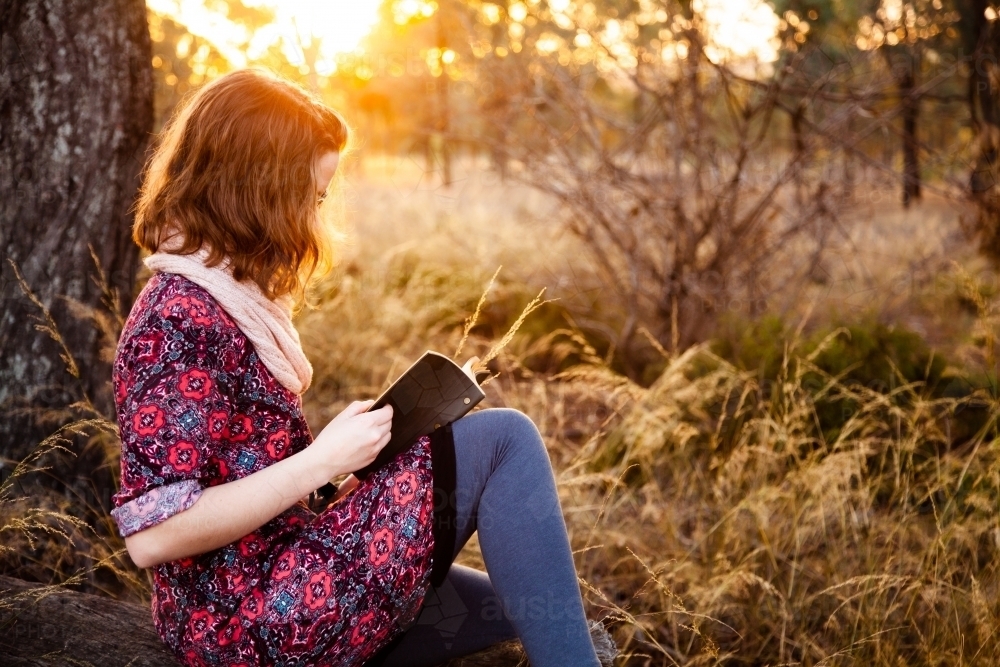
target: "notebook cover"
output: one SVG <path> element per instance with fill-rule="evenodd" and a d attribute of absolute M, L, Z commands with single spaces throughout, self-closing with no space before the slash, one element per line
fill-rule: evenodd
<path fill-rule="evenodd" d="M 376 410 L 387 404 L 392 405 L 393 411 L 390 440 L 371 464 L 354 473 L 358 479 L 363 479 L 392 459 L 400 452 L 406 449 L 418 438 L 455 421 L 466 414 L 486 396 L 477 383 L 449 358 L 432 351 L 427 351 L 378 398 L 368 411 Z"/>

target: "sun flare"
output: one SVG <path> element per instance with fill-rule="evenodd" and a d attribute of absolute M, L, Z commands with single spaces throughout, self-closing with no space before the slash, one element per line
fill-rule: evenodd
<path fill-rule="evenodd" d="M 208 40 L 237 68 L 260 58 L 271 49 L 277 48 L 288 62 L 305 73 L 312 71 L 321 76 L 333 75 L 346 54 L 360 54 L 362 41 L 379 21 L 379 9 L 383 0 L 241 0 L 246 7 L 263 9 L 273 14 L 274 20 L 251 31 L 245 26 L 228 18 L 225 3 L 213 3 L 206 0 L 148 0 L 148 5 L 154 12 L 177 19 L 194 35 Z M 707 54 L 714 60 L 750 61 L 765 64 L 777 59 L 778 42 L 776 35 L 779 18 L 765 0 L 694 0 L 694 7 L 703 15 L 710 42 Z M 428 17 L 439 9 L 436 0 L 397 0 L 390 6 L 392 19 L 401 24 L 418 15 Z M 575 5 L 565 0 L 549 0 L 549 6 L 556 15 L 573 11 Z M 524 3 L 513 3 L 510 10 L 512 19 L 523 19 L 515 9 L 527 13 Z M 619 21 L 608 21 L 608 31 L 619 25 Z M 497 6 L 491 3 L 483 3 L 486 10 Z M 548 43 L 543 39 L 539 41 L 539 48 Z"/>
<path fill-rule="evenodd" d="M 382 0 L 351 0 L 347 2 L 331 2 L 327 0 L 244 0 L 246 7 L 266 9 L 274 14 L 274 21 L 249 34 L 245 27 L 228 19 L 224 12 L 214 10 L 203 0 L 148 0 L 148 5 L 154 12 L 177 19 L 193 34 L 208 40 L 236 66 L 243 66 L 277 44 L 291 65 L 302 66 L 309 64 L 309 54 L 315 48 L 315 67 L 320 75 L 329 75 L 335 71 L 338 55 L 358 50 L 361 41 L 378 21 L 378 10 Z"/>
<path fill-rule="evenodd" d="M 254 58 L 254 42 L 260 43 L 259 48 L 265 48 L 280 38 L 284 54 L 293 65 L 309 65 L 306 51 L 315 43 L 318 47 L 315 65 L 318 74 L 326 76 L 335 72 L 338 55 L 355 51 L 362 40 L 377 22 L 380 0 L 352 0 L 348 2 L 330 2 L 326 0 L 254 0 L 275 12 L 275 23 L 256 33 L 248 53 L 248 57 Z"/>

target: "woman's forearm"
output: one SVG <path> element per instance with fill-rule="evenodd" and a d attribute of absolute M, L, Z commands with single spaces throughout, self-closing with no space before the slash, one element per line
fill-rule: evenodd
<path fill-rule="evenodd" d="M 326 482 L 335 474 L 328 462 L 317 460 L 316 452 L 307 449 L 239 480 L 204 489 L 200 498 L 189 508 L 160 523 L 124 538 L 126 547 L 135 564 L 142 568 L 152 567 L 161 563 L 207 552 L 229 544 L 252 532 L 290 507 Z"/>

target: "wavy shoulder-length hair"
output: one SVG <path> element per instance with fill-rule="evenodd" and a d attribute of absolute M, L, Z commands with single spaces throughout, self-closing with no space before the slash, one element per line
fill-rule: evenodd
<path fill-rule="evenodd" d="M 332 268 L 335 241 L 340 235 L 321 210 L 314 167 L 316 159 L 329 151 L 344 152 L 350 130 L 339 114 L 295 84 L 262 69 L 250 68 L 231 72 L 195 91 L 169 121 L 144 171 L 142 188 L 137 202 L 133 238 L 145 250 L 155 253 L 176 230 L 183 234 L 183 245 L 169 251 L 188 255 L 204 247 L 210 252 L 207 264 L 213 267 L 228 258 L 235 280 L 253 280 L 270 299 L 288 295 L 300 300 L 309 281 Z"/>

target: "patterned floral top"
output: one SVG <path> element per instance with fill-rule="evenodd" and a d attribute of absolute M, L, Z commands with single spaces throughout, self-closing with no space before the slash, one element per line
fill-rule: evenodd
<path fill-rule="evenodd" d="M 430 584 L 433 545 L 433 483 L 430 438 L 424 437 L 341 499 L 317 515 L 303 501 L 238 541 L 208 553 L 155 566 L 153 573 L 153 617 L 161 638 L 185 665 L 362 665 L 415 621 Z M 208 292 L 179 275 L 156 273 L 143 289 L 129 317 L 119 343 L 114 366 L 114 387 L 122 444 L 120 493 L 114 497 L 114 515 L 123 537 L 156 524 L 197 503 L 204 488 L 237 480 L 304 449 L 313 440 L 297 396 L 278 384 L 255 353 L 252 345 Z"/>

